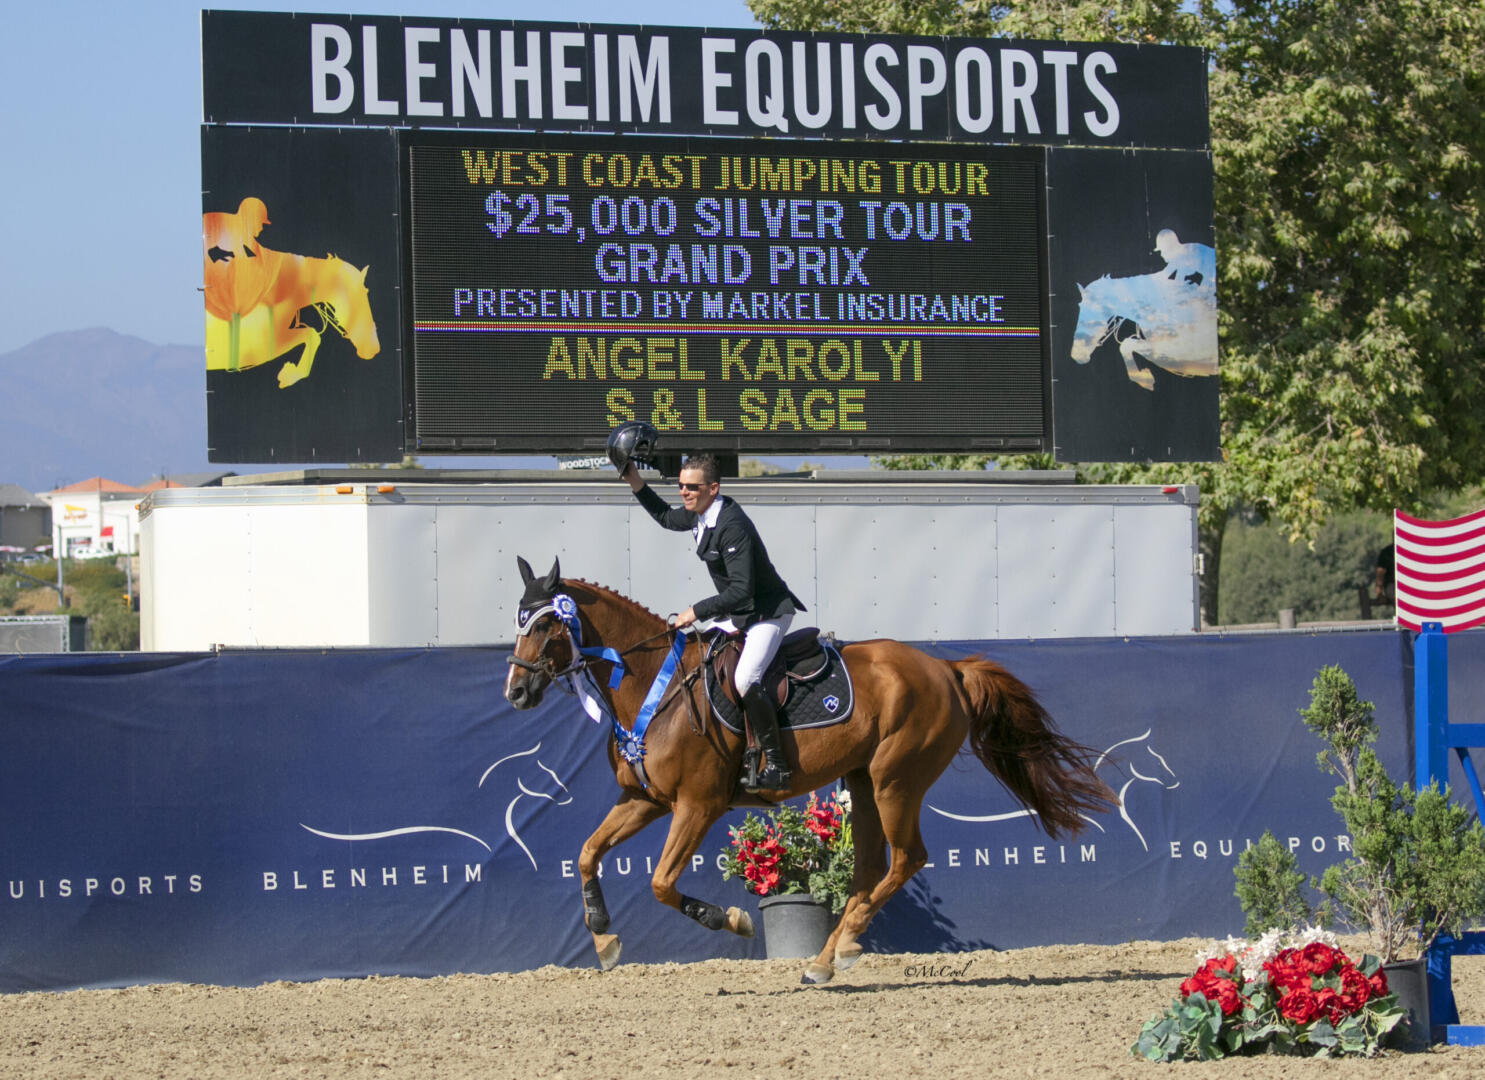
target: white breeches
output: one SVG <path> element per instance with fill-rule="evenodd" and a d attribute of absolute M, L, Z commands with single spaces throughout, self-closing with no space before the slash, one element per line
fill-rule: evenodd
<path fill-rule="evenodd" d="M 780 644 L 792 621 L 793 614 L 786 614 L 779 617 L 755 623 L 746 630 L 745 637 L 735 672 L 736 689 L 740 695 L 760 680 L 769 663 L 777 653 Z"/>

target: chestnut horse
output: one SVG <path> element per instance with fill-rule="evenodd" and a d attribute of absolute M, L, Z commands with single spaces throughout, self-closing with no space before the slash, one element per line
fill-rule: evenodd
<path fill-rule="evenodd" d="M 525 592 L 517 613 L 518 633 L 504 695 L 517 710 L 535 707 L 554 679 L 583 679 L 589 696 L 601 697 L 613 723 L 607 753 L 620 789 L 618 800 L 582 848 L 578 862 L 586 922 L 604 971 L 617 964 L 621 944 L 612 932 L 597 875 L 600 860 L 608 851 L 668 812 L 673 818 L 652 882 L 654 896 L 707 928 L 752 937 L 749 914 L 682 895 L 676 883 L 710 827 L 733 805 L 768 805 L 844 778 L 851 794 L 856 859 L 852 895 L 821 953 L 807 965 L 802 982 L 823 984 L 860 957 L 860 938 L 872 917 L 928 860 L 918 824 L 923 797 L 968 738 L 972 751 L 1052 838 L 1080 831 L 1085 814 L 1103 812 L 1117 801 L 1092 771 L 1093 751 L 1061 735 L 1028 687 L 998 665 L 978 657 L 949 662 L 885 638 L 846 645 L 839 650 L 854 683 L 854 708 L 848 720 L 832 726 L 783 731 L 783 745 L 793 767 L 791 788 L 749 797 L 739 785 L 745 738 L 709 721 L 702 679 L 692 677 L 702 661 L 697 635 L 687 633 L 678 647 L 665 619 L 612 590 L 580 580 L 562 580 L 556 559 L 549 574 L 539 577 L 518 557 Z M 675 666 L 667 691 L 651 704 L 636 761 L 632 732 L 666 660 Z"/>

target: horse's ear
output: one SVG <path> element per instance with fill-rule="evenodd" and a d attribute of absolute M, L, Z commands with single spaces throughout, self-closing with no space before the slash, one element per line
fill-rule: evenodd
<path fill-rule="evenodd" d="M 523 584 L 529 584 L 535 575 L 530 566 L 523 557 L 517 556 L 518 568 L 522 578 Z"/>
<path fill-rule="evenodd" d="M 554 556 L 554 563 L 549 573 L 543 581 L 543 585 L 550 592 L 555 590 L 560 581 L 560 570 L 558 558 Z"/>

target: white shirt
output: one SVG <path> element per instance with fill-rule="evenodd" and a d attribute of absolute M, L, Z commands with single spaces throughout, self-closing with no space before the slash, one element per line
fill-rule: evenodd
<path fill-rule="evenodd" d="M 698 549 L 705 530 L 715 527 L 722 507 L 722 497 L 720 493 L 712 502 L 707 509 L 698 519 L 696 524 L 693 528 L 693 539 Z"/>

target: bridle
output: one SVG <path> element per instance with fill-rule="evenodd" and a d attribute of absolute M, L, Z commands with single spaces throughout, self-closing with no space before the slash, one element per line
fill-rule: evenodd
<path fill-rule="evenodd" d="M 318 313 L 322 320 L 322 332 L 329 329 L 335 330 L 340 336 L 349 340 L 350 336 L 346 328 L 338 318 L 334 308 L 326 301 L 316 301 L 311 305 Z"/>
<path fill-rule="evenodd" d="M 1108 317 L 1103 328 L 1090 347 L 1090 351 L 1096 350 L 1112 337 L 1117 342 L 1122 343 L 1127 337 L 1134 336 L 1138 328 L 1138 324 L 1126 316 L 1116 314 Z M 1118 333 L 1125 328 L 1126 324 L 1134 326 L 1135 330 L 1121 338 Z"/>
<path fill-rule="evenodd" d="M 581 625 L 578 619 L 576 602 L 567 594 L 557 593 L 541 605 L 517 609 L 516 624 L 518 638 L 531 634 L 542 617 L 549 615 L 556 620 L 568 640 L 571 662 L 560 670 L 545 650 L 558 636 L 550 633 L 539 649 L 536 659 L 528 661 L 511 654 L 507 659 L 508 664 L 543 676 L 576 694 L 575 682 L 578 675 L 589 674 L 589 668 L 596 662 L 606 662 L 612 665 L 608 686 L 610 690 L 617 688 L 626 672 L 623 657 L 645 645 L 674 633 L 670 627 L 641 639 L 620 650 L 599 646 L 587 647 L 582 645 Z M 679 694 L 682 689 L 689 691 L 699 677 L 707 659 L 703 654 L 702 662 L 671 684 L 660 700 L 648 706 L 652 713 L 664 711 L 677 696 L 684 696 L 690 709 L 692 727 L 699 735 L 705 732 L 705 718 L 698 715 L 691 693 Z M 622 739 L 626 732 L 615 723 L 615 734 Z M 677 638 L 675 660 L 679 660 L 680 644 Z M 635 743 L 643 739 L 642 722 Z M 631 761 L 636 762 L 643 751 L 637 751 Z"/>
<path fill-rule="evenodd" d="M 518 609 L 516 620 L 518 638 L 528 636 L 543 616 L 550 615 L 556 620 L 567 638 L 572 661 L 560 671 L 545 650 L 557 637 L 549 634 L 534 661 L 528 661 L 511 654 L 507 659 L 508 664 L 545 676 L 551 681 L 585 672 L 594 662 L 608 662 L 614 666 L 609 681 L 610 690 L 617 687 L 625 672 L 623 657 L 637 649 L 670 633 L 669 628 L 635 642 L 621 650 L 601 646 L 587 647 L 582 645 L 581 626 L 577 616 L 577 605 L 569 595 L 559 592 L 539 607 Z"/>

